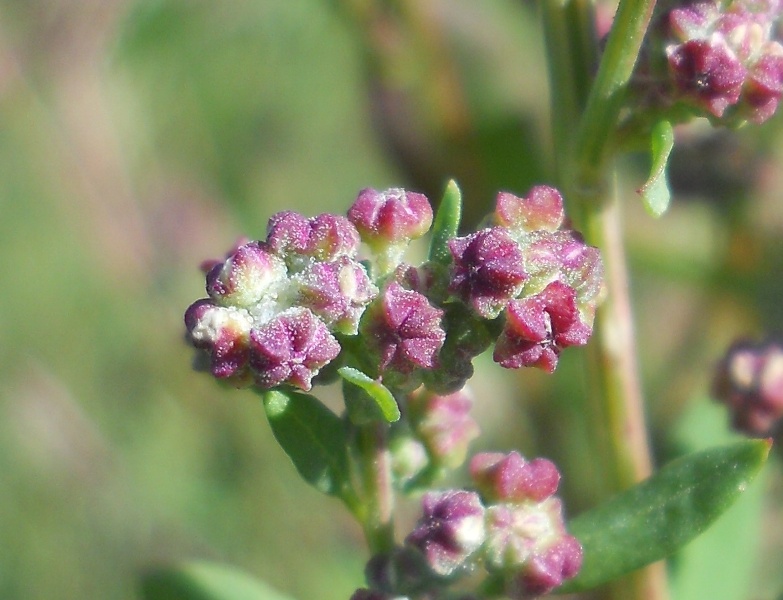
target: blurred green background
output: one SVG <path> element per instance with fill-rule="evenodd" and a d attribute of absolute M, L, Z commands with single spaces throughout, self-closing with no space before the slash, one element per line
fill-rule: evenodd
<path fill-rule="evenodd" d="M 0 453 L 0 599 L 138 599 L 137 575 L 151 565 L 189 557 L 234 563 L 297 599 L 346 600 L 362 580 L 364 553 L 360 532 L 340 506 L 302 484 L 272 438 L 257 396 L 225 389 L 190 369 L 191 353 L 183 341 L 182 312 L 204 293 L 199 261 L 222 255 L 240 235 L 264 237 L 267 217 L 284 208 L 311 214 L 345 211 L 361 187 L 408 186 L 437 198 L 447 178 L 456 177 L 465 192 L 468 225 L 478 222 L 502 187 L 522 194 L 535 182 L 552 182 L 545 69 L 535 10 L 531 3 L 508 0 L 413 0 L 392 2 L 317 0 L 0 0 Z M 657 222 L 646 216 L 634 191 L 644 181 L 644 159 L 630 159 L 621 165 L 620 188 L 628 197 L 626 216 L 638 336 L 654 441 L 660 460 L 726 439 L 725 415 L 706 399 L 711 370 L 727 343 L 739 335 L 760 336 L 783 326 L 782 134 L 779 117 L 762 129 L 717 135 L 697 126 L 682 132 L 671 178 L 679 192 L 670 213 Z M 783 586 L 780 465 L 775 461 L 730 518 L 672 562 L 676 599 L 773 599 Z M 556 376 L 504 372 L 482 356 L 475 385 L 482 449 L 512 449 L 558 458 L 564 445 L 581 443 L 569 400 L 583 389 L 576 359 L 567 353 Z M 569 464 L 566 477 L 578 483 L 583 465 Z M 565 487 L 575 508 L 580 483 Z"/>

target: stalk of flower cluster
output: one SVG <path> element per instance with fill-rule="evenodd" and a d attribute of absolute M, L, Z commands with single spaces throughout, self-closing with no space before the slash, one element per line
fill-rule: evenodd
<path fill-rule="evenodd" d="M 655 0 L 621 0 L 595 80 L 588 94 L 570 84 L 564 85 L 562 77 L 551 76 L 550 97 L 554 98 L 552 120 L 559 179 L 569 203 L 569 213 L 590 244 L 600 248 L 605 262 L 607 297 L 598 312 L 594 337 L 585 356 L 589 374 L 587 402 L 583 413 L 594 450 L 601 463 L 605 483 L 599 494 L 606 496 L 626 488 L 650 474 L 650 457 L 638 378 L 618 200 L 612 193 L 610 156 L 612 148 L 612 135 L 621 106 L 623 96 L 654 8 Z M 628 600 L 665 600 L 668 596 L 665 571 L 659 564 L 611 585 L 609 593 L 613 598 Z M 550 6 L 559 3 L 543 0 L 544 23 L 548 56 L 561 56 L 560 63 L 572 66 L 585 65 L 581 58 L 563 58 L 558 28 L 563 28 L 562 20 L 574 16 Z M 589 13 L 577 22 L 593 22 L 590 5 L 570 3 Z M 572 131 L 579 131 L 575 142 Z"/>

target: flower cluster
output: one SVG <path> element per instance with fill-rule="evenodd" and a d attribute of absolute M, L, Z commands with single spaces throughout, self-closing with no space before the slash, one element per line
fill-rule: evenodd
<path fill-rule="evenodd" d="M 712 390 L 715 398 L 725 404 L 730 412 L 733 425 L 738 430 L 753 436 L 766 436 L 783 418 L 783 345 L 775 341 L 759 343 L 740 341 L 731 346 L 719 365 L 713 384 Z"/>
<path fill-rule="evenodd" d="M 269 222 L 265 241 L 241 241 L 223 260 L 207 263 L 207 297 L 192 304 L 184 316 L 189 340 L 214 376 L 238 386 L 253 385 L 265 390 L 286 384 L 309 391 L 317 374 L 347 348 L 356 367 L 390 388 L 405 394 L 423 384 L 444 397 L 461 389 L 472 373 L 472 359 L 495 342 L 494 360 L 506 368 L 533 366 L 552 372 L 564 347 L 585 344 L 591 333 L 594 312 L 602 289 L 602 267 L 598 249 L 588 246 L 576 232 L 563 228 L 563 201 L 556 189 L 539 185 L 523 198 L 501 191 L 491 226 L 470 235 L 447 240 L 451 263 L 428 261 L 418 267 L 402 261 L 409 242 L 427 233 L 434 219 L 426 196 L 400 189 L 361 191 L 346 217 L 330 214 L 309 218 L 288 210 L 274 215 Z M 367 260 L 359 261 L 360 242 L 371 251 Z"/>
<path fill-rule="evenodd" d="M 483 567 L 488 576 L 502 581 L 506 595 L 515 600 L 547 593 L 578 573 L 582 560 L 582 548 L 578 541 L 565 531 L 560 500 L 555 496 L 560 476 L 554 464 L 544 458 L 526 462 L 516 451 L 508 454 L 488 453 L 475 455 L 470 465 L 471 474 L 478 491 L 455 489 L 425 494 L 422 503 L 422 516 L 401 547 L 388 554 L 374 557 L 367 565 L 367 578 L 372 590 L 360 590 L 354 598 L 391 598 L 426 593 L 428 586 L 437 587 L 438 582 L 452 581 Z"/>
<path fill-rule="evenodd" d="M 254 384 L 263 389 L 289 384 L 306 390 L 310 389 L 313 377 L 340 353 L 340 345 L 335 337 L 335 333 L 354 334 L 358 331 L 359 320 L 366 307 L 379 294 L 365 268 L 356 258 L 360 239 L 355 227 L 344 217 L 326 214 L 310 219 L 293 212 L 281 212 L 269 219 L 267 240 L 243 243 L 231 251 L 224 261 L 212 264 L 206 277 L 206 290 L 209 297 L 195 302 L 186 310 L 185 321 L 189 341 L 207 356 L 212 374 L 237 386 Z"/>
<path fill-rule="evenodd" d="M 662 13 L 658 28 L 652 30 L 646 62 L 642 61 L 641 72 L 648 91 L 657 87 L 658 101 L 684 104 L 700 115 L 727 124 L 737 124 L 747 121 L 761 123 L 773 115 L 783 93 L 783 46 L 773 38 L 776 22 L 783 12 L 780 0 L 710 0 L 701 2 L 682 2 Z"/>
<path fill-rule="evenodd" d="M 586 244 L 577 232 L 561 229 L 564 219 L 563 199 L 556 189 L 546 186 L 536 186 L 523 199 L 506 192 L 498 193 L 493 226 L 449 242 L 454 262 L 449 290 L 467 304 L 483 319 L 494 319 L 502 314 L 504 323 L 493 354 L 494 360 L 506 368 L 533 366 L 551 372 L 555 369 L 560 352 L 568 346 L 585 345 L 591 334 L 595 310 L 603 289 L 603 267 L 598 250 Z"/>

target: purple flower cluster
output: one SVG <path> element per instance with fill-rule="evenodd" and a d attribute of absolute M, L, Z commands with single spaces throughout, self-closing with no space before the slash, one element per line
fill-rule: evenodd
<path fill-rule="evenodd" d="M 506 584 L 506 595 L 514 600 L 547 593 L 578 573 L 582 563 L 582 548 L 577 539 L 567 533 L 563 521 L 561 501 L 555 496 L 560 476 L 554 464 L 544 458 L 526 462 L 516 451 L 508 454 L 488 453 L 476 455 L 471 462 L 471 473 L 483 496 L 489 502 L 486 512 L 486 539 L 483 550 L 484 564 L 489 571 L 503 573 Z"/>
<path fill-rule="evenodd" d="M 783 420 L 783 345 L 776 341 L 757 343 L 746 341 L 740 341 L 731 346 L 722 360 L 717 370 L 712 389 L 715 398 L 725 404 L 729 410 L 734 427 L 738 430 L 753 436 L 766 436 Z"/>
<path fill-rule="evenodd" d="M 344 217 L 326 214 L 310 219 L 289 211 L 274 215 L 269 221 L 267 240 L 244 243 L 233 249 L 223 261 L 212 264 L 206 278 L 206 290 L 209 297 L 196 302 L 186 310 L 185 321 L 189 341 L 207 356 L 212 374 L 237 386 L 255 384 L 263 390 L 285 384 L 308 390 L 315 375 L 341 351 L 334 333 L 356 334 L 362 313 L 378 292 L 365 269 L 356 259 L 360 239 L 355 227 Z"/>
<path fill-rule="evenodd" d="M 396 268 L 407 243 L 427 232 L 432 222 L 432 209 L 425 196 L 398 189 L 380 191 L 363 189 L 346 217 L 328 213 L 310 219 L 290 210 L 278 213 L 269 220 L 265 241 L 240 241 L 223 260 L 206 262 L 208 298 L 197 301 L 184 314 L 188 341 L 202 353 L 213 376 L 238 386 L 255 385 L 264 390 L 288 384 L 308 391 L 317 372 L 338 356 L 342 348 L 336 336 L 356 336 L 361 331 L 367 351 L 373 358 L 378 377 L 388 371 L 406 375 L 417 369 L 433 369 L 446 334 L 440 323 L 444 311 L 432 305 L 423 294 L 392 281 L 383 281 L 380 291 L 365 265 L 357 260 L 361 241 L 373 251 L 376 281 Z"/>
<path fill-rule="evenodd" d="M 195 302 L 185 313 L 187 337 L 214 376 L 237 386 L 254 385 L 264 390 L 287 384 L 308 391 L 320 370 L 338 357 L 350 337 L 351 355 L 368 375 L 401 392 L 409 392 L 423 382 L 443 396 L 460 389 L 472 373 L 471 360 L 495 341 L 495 361 L 505 367 L 535 366 L 552 372 L 564 347 L 585 344 L 591 333 L 594 312 L 602 289 L 602 267 L 598 250 L 585 244 L 576 232 L 563 228 L 563 200 L 555 188 L 539 186 L 522 199 L 504 191 L 498 195 L 494 225 L 470 235 L 448 240 L 452 264 L 428 262 L 416 267 L 401 260 L 410 242 L 428 232 L 434 217 L 426 196 L 400 189 L 361 191 L 346 217 L 325 213 L 311 219 L 292 211 L 283 211 L 270 218 L 265 241 L 240 241 L 222 261 L 205 262 L 207 298 Z M 360 262 L 358 254 L 362 242 L 370 251 L 369 260 Z"/>
<path fill-rule="evenodd" d="M 745 121 L 760 123 L 773 116 L 783 92 L 783 46 L 773 38 L 775 26 L 783 11 L 780 0 L 714 0 L 701 2 L 688 2 L 674 8 L 663 15 L 663 50 L 666 57 L 669 79 L 675 100 L 681 100 L 712 118 L 734 123 Z"/>
<path fill-rule="evenodd" d="M 505 324 L 494 351 L 494 360 L 506 368 L 534 366 L 551 372 L 555 369 L 560 352 L 566 347 L 585 344 L 590 336 L 596 307 L 603 289 L 603 267 L 598 249 L 587 245 L 575 231 L 561 229 L 564 220 L 563 199 L 556 189 L 546 186 L 536 186 L 523 199 L 504 191 L 498 194 L 493 226 L 451 241 L 449 245 L 453 258 L 450 292 L 468 305 L 482 319 L 494 319 L 502 314 Z"/>
<path fill-rule="evenodd" d="M 367 571 L 369 584 L 387 595 L 377 597 L 392 598 L 397 594 L 421 593 L 445 579 L 452 581 L 483 566 L 489 576 L 503 580 L 506 595 L 515 600 L 547 593 L 578 573 L 582 562 L 582 546 L 564 527 L 561 501 L 555 496 L 560 476 L 554 464 L 544 458 L 526 462 L 516 451 L 508 454 L 490 453 L 475 455 L 469 470 L 479 491 L 453 489 L 425 494 L 422 503 L 422 516 L 405 540 L 405 545 L 392 553 L 371 559 Z"/>

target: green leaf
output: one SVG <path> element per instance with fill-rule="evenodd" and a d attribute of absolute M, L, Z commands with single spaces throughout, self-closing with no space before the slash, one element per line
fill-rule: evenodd
<path fill-rule="evenodd" d="M 349 417 L 354 424 L 361 425 L 381 420 L 389 423 L 396 422 L 401 416 L 397 403 L 392 393 L 382 384 L 357 369 L 345 366 L 337 370 L 344 381 L 343 390 Z"/>
<path fill-rule="evenodd" d="M 651 133 L 651 148 L 652 164 L 649 178 L 639 191 L 649 213 L 658 218 L 667 210 L 670 200 L 670 193 L 666 179 L 666 168 L 669 156 L 674 144 L 674 135 L 672 126 L 670 122 L 663 120 L 655 124 Z"/>
<path fill-rule="evenodd" d="M 455 181 L 449 180 L 435 218 L 432 230 L 432 238 L 429 250 L 429 260 L 442 264 L 448 264 L 451 260 L 451 254 L 447 244 L 448 240 L 456 236 L 458 231 L 461 218 L 462 208 L 461 192 Z"/>
<path fill-rule="evenodd" d="M 570 521 L 568 528 L 571 534 L 577 537 L 584 546 L 584 564 L 578 576 L 560 588 L 557 592 L 574 592 L 593 588 L 634 570 L 666 557 L 680 549 L 699 534 L 732 505 L 756 475 L 767 458 L 771 440 L 752 440 L 691 454 L 672 462 L 650 478 Z"/>
<path fill-rule="evenodd" d="M 274 590 L 263 583 L 240 571 L 226 566 L 205 562 L 189 562 L 183 564 L 152 569 L 142 575 L 141 584 L 141 592 L 144 600 L 290 600 L 290 598 Z"/>
<path fill-rule="evenodd" d="M 347 435 L 342 420 L 313 396 L 297 392 L 269 391 L 264 394 L 263 399 L 266 414 L 275 437 L 302 477 L 317 489 L 329 495 L 343 496 L 349 485 L 349 470 L 347 452 Z"/>

